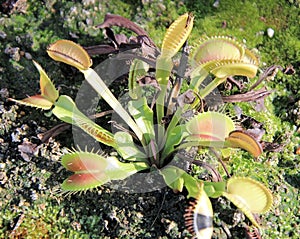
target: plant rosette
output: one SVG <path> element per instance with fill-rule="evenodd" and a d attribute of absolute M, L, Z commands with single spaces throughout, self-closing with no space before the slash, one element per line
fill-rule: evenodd
<path fill-rule="evenodd" d="M 62 157 L 62 165 L 74 174 L 68 177 L 62 184 L 62 191 L 73 192 L 84 191 L 102 186 L 110 182 L 114 183 L 136 175 L 144 175 L 136 179 L 144 178 L 158 171 L 157 178 L 164 183 L 176 192 L 182 192 L 185 187 L 189 196 L 197 200 L 187 209 L 186 224 L 194 238 L 212 238 L 212 223 L 213 213 L 209 197 L 215 198 L 224 196 L 245 213 L 254 226 L 260 227 L 252 213 L 263 213 L 269 210 L 272 204 L 272 195 L 266 187 L 253 179 L 233 177 L 226 181 L 208 182 L 198 179 L 184 165 L 193 163 L 195 158 L 183 155 L 194 148 L 206 148 L 221 152 L 229 148 L 240 148 L 246 150 L 256 158 L 262 153 L 262 147 L 254 137 L 237 128 L 235 122 L 224 113 L 204 110 L 203 103 L 212 92 L 229 77 L 237 75 L 252 78 L 256 76 L 259 62 L 253 53 L 231 38 L 225 37 L 214 37 L 202 39 L 186 62 L 183 57 L 178 68 L 186 72 L 188 63 L 191 67 L 190 81 L 185 81 L 186 86 L 184 91 L 182 77 L 176 77 L 174 56 L 187 44 L 188 36 L 192 30 L 194 17 L 190 14 L 186 13 L 173 22 L 166 32 L 160 51 L 155 45 L 149 45 L 159 53 L 156 57 L 144 56 L 131 54 L 132 62 L 128 74 L 128 91 L 126 105 L 116 98 L 102 78 L 105 74 L 91 68 L 92 60 L 84 48 L 70 40 L 59 40 L 49 46 L 47 52 L 52 59 L 73 66 L 83 73 L 86 81 L 98 95 L 102 97 L 121 121 L 115 123 L 116 130 L 109 130 L 97 124 L 82 112 L 70 96 L 61 95 L 40 65 L 34 62 L 40 74 L 40 94 L 20 100 L 10 99 L 18 103 L 50 111 L 60 120 L 80 128 L 100 144 L 110 148 L 113 154 L 108 154 L 102 151 L 73 150 Z M 119 16 L 111 15 L 106 21 L 107 28 L 114 25 L 125 25 L 136 32 L 141 32 L 134 23 Z M 212 75 L 212 81 L 203 87 L 202 82 Z M 141 84 L 141 79 L 149 79 L 153 79 L 150 84 Z M 140 192 L 154 189 L 155 186 L 148 188 L 140 188 Z M 149 95 L 149 86 L 154 93 Z M 151 68 L 156 72 L 151 75 Z"/>

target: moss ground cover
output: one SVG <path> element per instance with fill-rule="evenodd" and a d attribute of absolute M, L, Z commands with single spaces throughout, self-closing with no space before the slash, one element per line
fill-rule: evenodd
<path fill-rule="evenodd" d="M 66 66 L 60 65 L 61 71 L 55 62 L 49 60 L 45 50 L 48 44 L 60 38 L 75 40 L 84 46 L 95 45 L 103 42 L 104 36 L 101 31 L 93 28 L 95 24 L 102 22 L 105 14 L 109 12 L 122 15 L 138 23 L 148 31 L 155 42 L 159 44 L 167 26 L 182 13 L 190 10 L 197 17 L 190 45 L 204 35 L 230 35 L 245 43 L 250 48 L 256 48 L 263 64 L 262 68 L 273 64 L 280 65 L 284 68 L 292 65 L 297 72 L 291 76 L 279 72 L 275 79 L 262 83 L 275 91 L 265 100 L 266 111 L 258 112 L 251 105 L 243 103 L 237 104 L 246 114 L 263 123 L 266 131 L 266 141 L 275 141 L 282 145 L 282 151 L 278 153 L 268 152 L 258 161 L 254 163 L 247 153 L 240 152 L 231 157 L 227 163 L 231 173 L 241 176 L 251 176 L 265 183 L 273 191 L 275 199 L 274 209 L 262 218 L 263 226 L 262 230 L 263 238 L 297 238 L 300 232 L 299 210 L 300 160 L 295 150 L 300 146 L 300 134 L 299 129 L 300 119 L 299 48 L 299 1 L 221 1 L 218 8 L 213 7 L 213 1 L 151 1 L 147 2 L 123 1 L 114 1 L 112 5 L 99 1 L 58 1 L 52 0 L 41 3 L 37 1 L 18 1 L 26 4 L 21 9 L 14 9 L 9 12 L 2 10 L 0 20 L 0 55 L 0 86 L 1 94 L 0 109 L 1 113 L 0 138 L 1 142 L 0 151 L 0 207 L 1 211 L 0 226 L 0 238 L 177 238 L 189 237 L 183 222 L 183 216 L 186 198 L 165 189 L 141 195 L 121 193 L 108 188 L 101 188 L 97 191 L 65 198 L 55 193 L 60 184 L 67 175 L 58 162 L 65 149 L 61 145 L 72 146 L 72 142 L 67 141 L 69 131 L 46 144 L 41 144 L 36 136 L 57 123 L 46 118 L 41 112 L 18 106 L 6 101 L 7 93 L 11 97 L 20 98 L 34 93 L 38 83 L 38 74 L 34 69 L 31 58 L 37 59 L 44 66 L 52 79 L 57 79 L 61 92 L 75 95 L 83 77 Z M 233 206 L 221 200 L 214 204 L 215 218 L 215 238 L 244 238 L 242 226 L 245 220 Z M 268 27 L 274 29 L 275 33 L 271 39 L 267 34 Z M 232 105 L 228 105 L 228 110 L 232 110 Z M 101 62 L 100 57 L 93 60 Z"/>

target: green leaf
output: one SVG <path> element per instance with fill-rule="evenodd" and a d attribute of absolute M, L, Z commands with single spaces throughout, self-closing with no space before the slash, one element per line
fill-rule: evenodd
<path fill-rule="evenodd" d="M 128 109 L 130 113 L 139 127 L 143 134 L 146 144 L 148 144 L 151 140 L 155 139 L 155 135 L 153 121 L 153 112 L 149 107 L 147 103 L 147 101 L 145 97 L 139 98 L 141 99 L 130 101 L 128 103 Z"/>
<path fill-rule="evenodd" d="M 112 133 L 106 130 L 91 120 L 82 113 L 79 110 L 76 106 L 73 100 L 69 96 L 61 95 L 55 105 L 54 109 L 52 110 L 53 114 L 61 120 L 68 123 L 75 125 L 79 127 L 95 139 L 100 142 L 109 146 L 116 147 L 115 141 Z"/>
<path fill-rule="evenodd" d="M 202 183 L 202 181 L 193 177 L 187 173 L 185 171 L 182 177 L 184 178 L 184 185 L 186 188 L 188 192 L 187 198 L 194 197 L 192 198 L 197 198 L 197 197 L 199 194 L 199 183 Z"/>
<path fill-rule="evenodd" d="M 57 99 L 59 95 L 58 91 L 56 90 L 54 85 L 46 73 L 42 68 L 37 62 L 33 61 L 33 62 L 35 66 L 38 70 L 40 75 L 40 88 L 41 94 L 39 95 L 31 96 L 22 100 L 9 99 L 11 100 L 11 101 L 28 106 L 40 108 L 45 110 L 49 110 Z"/>
<path fill-rule="evenodd" d="M 21 100 L 17 100 L 15 99 L 9 98 L 9 100 L 17 103 L 22 105 L 39 108 L 45 110 L 50 110 L 53 105 L 53 103 L 44 97 L 40 95 L 34 95 L 36 96 L 31 96 Z"/>
<path fill-rule="evenodd" d="M 184 171 L 174 166 L 168 166 L 166 167 L 165 167 L 160 171 L 166 183 L 172 190 L 182 192 L 184 184 L 184 179 L 182 178 L 182 174 L 185 173 Z"/>
<path fill-rule="evenodd" d="M 221 84 L 225 82 L 227 78 L 226 77 L 224 78 L 219 78 L 215 77 L 209 84 L 205 86 L 206 87 L 199 90 L 199 94 L 201 98 L 205 98 L 208 95 Z"/>
<path fill-rule="evenodd" d="M 138 59 L 134 59 L 131 65 L 128 79 L 128 83 L 129 95 L 132 99 L 136 99 L 140 98 L 142 94 L 142 90 L 137 81 L 143 77 L 144 76 L 145 76 L 149 69 L 149 65 L 143 61 L 142 61 Z"/>
<path fill-rule="evenodd" d="M 137 148 L 138 147 L 134 144 L 132 136 L 129 133 L 125 132 L 117 132 L 116 134 L 115 132 L 114 138 L 117 145 L 117 150 L 120 155 L 124 160 L 135 161 L 147 162 L 147 156 Z"/>
<path fill-rule="evenodd" d="M 176 191 L 180 191 L 181 192 L 183 188 L 183 186 L 185 186 L 188 192 L 188 198 L 191 197 L 195 198 L 198 196 L 199 192 L 199 184 L 201 181 L 193 177 L 187 173 L 183 170 L 175 166 L 169 165 L 160 170 L 161 173 L 167 185 L 172 189 Z"/>
<path fill-rule="evenodd" d="M 67 154 L 62 157 L 62 165 L 67 169 L 75 173 L 69 177 L 63 182 L 62 187 L 63 190 L 72 191 L 83 191 L 97 187 L 102 185 L 113 180 L 122 180 L 137 172 L 148 168 L 147 164 L 143 163 L 123 163 L 119 161 L 116 157 L 107 157 L 95 153 L 79 151 L 77 151 Z"/>
<path fill-rule="evenodd" d="M 216 198 L 220 197 L 226 189 L 226 182 L 206 182 L 205 180 L 204 185 L 204 189 L 206 193 L 209 197 Z"/>
<path fill-rule="evenodd" d="M 203 99 L 209 94 L 220 84 L 226 81 L 227 77 L 238 75 L 244 76 L 252 78 L 256 76 L 259 62 L 255 55 L 232 38 L 220 36 L 222 37 L 213 37 L 202 40 L 198 48 L 194 52 L 194 54 L 191 59 L 193 67 L 191 78 L 190 89 L 198 91 L 201 83 L 206 77 L 208 72 L 215 76 L 215 79 L 199 92 L 199 94 Z"/>
<path fill-rule="evenodd" d="M 59 95 L 59 94 L 54 85 L 46 73 L 43 69 L 37 62 L 33 61 L 33 62 L 35 66 L 38 70 L 40 74 L 40 83 L 41 95 L 53 103 L 58 99 Z"/>
<path fill-rule="evenodd" d="M 163 125 L 158 124 L 157 126 L 156 124 L 157 130 L 157 132 L 161 132 L 160 133 L 162 136 L 162 137 L 158 137 L 158 135 L 156 135 L 156 140 L 157 144 L 161 150 L 165 145 L 165 137 L 163 137 L 164 136 L 166 131 Z"/>
<path fill-rule="evenodd" d="M 115 97 L 100 77 L 93 69 L 89 68 L 86 70 L 82 70 L 80 71 L 84 74 L 85 78 L 88 82 L 93 88 L 112 108 L 127 124 L 134 132 L 141 142 L 144 143 L 143 140 L 143 136 L 142 132 L 139 127 L 130 116 L 120 103 Z"/>
<path fill-rule="evenodd" d="M 166 140 L 163 151 L 161 155 L 162 160 L 163 159 L 167 157 L 168 155 L 174 151 L 175 146 L 179 145 L 185 136 L 186 136 L 185 125 L 179 125 L 174 128 L 168 131 L 167 130 Z"/>
<path fill-rule="evenodd" d="M 199 88 L 202 82 L 208 77 L 209 73 L 210 72 L 201 65 L 193 69 L 190 75 L 191 81 L 189 87 L 189 89 L 191 89 L 198 93 L 199 89 Z"/>
<path fill-rule="evenodd" d="M 171 58 L 164 58 L 160 55 L 157 59 L 156 64 L 156 79 L 159 85 L 160 89 L 156 102 L 156 108 L 157 122 L 158 124 L 162 124 L 162 118 L 164 117 L 165 103 L 165 99 L 167 91 L 167 87 L 169 80 L 169 79 L 173 65 Z M 164 135 L 159 135 L 160 138 Z"/>

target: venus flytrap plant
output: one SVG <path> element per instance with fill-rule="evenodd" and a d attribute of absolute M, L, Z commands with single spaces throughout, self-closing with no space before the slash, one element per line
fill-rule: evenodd
<path fill-rule="evenodd" d="M 192 67 L 191 79 L 188 91 L 177 97 L 178 102 L 181 96 L 184 100 L 179 104 L 167 104 L 170 90 L 170 79 L 173 74 L 173 57 L 187 40 L 193 26 L 193 16 L 187 13 L 178 18 L 169 28 L 163 41 L 161 52 L 156 61 L 155 75 L 159 90 L 157 98 L 153 100 L 155 107 L 149 107 L 144 88 L 136 82 L 140 78 L 147 75 L 150 67 L 146 62 L 140 59 L 134 59 L 130 68 L 128 86 L 131 99 L 128 103 L 128 113 L 112 93 L 97 73 L 91 68 L 92 62 L 86 51 L 76 43 L 66 40 L 60 40 L 50 45 L 47 51 L 51 58 L 75 67 L 83 73 L 87 81 L 93 88 L 127 124 L 132 131 L 120 131 L 113 133 L 103 128 L 84 115 L 69 96 L 63 95 L 59 96 L 58 92 L 45 72 L 38 64 L 34 62 L 40 74 L 40 82 L 41 94 L 29 97 L 23 100 L 12 100 L 18 103 L 47 110 L 52 110 L 53 114 L 61 120 L 79 127 L 99 142 L 108 146 L 117 152 L 118 156 L 109 156 L 99 152 L 89 152 L 78 150 L 65 154 L 62 158 L 62 164 L 67 170 L 75 172 L 63 182 L 62 189 L 71 192 L 84 191 L 101 186 L 113 180 L 121 180 L 141 171 L 147 172 L 154 169 L 158 170 L 167 185 L 175 191 L 182 192 L 185 186 L 189 196 L 198 200 L 190 206 L 186 215 L 186 224 L 194 238 L 211 238 L 213 230 L 212 225 L 212 209 L 209 197 L 215 198 L 223 196 L 240 208 L 255 226 L 259 226 L 252 214 L 266 212 L 272 206 L 272 196 L 268 189 L 260 183 L 248 178 L 232 178 L 225 182 L 206 182 L 194 177 L 179 167 L 175 162 L 183 162 L 189 159 L 181 155 L 182 150 L 188 151 L 192 147 L 207 147 L 222 150 L 226 148 L 242 148 L 257 157 L 263 152 L 260 145 L 253 137 L 241 130 L 237 130 L 235 122 L 227 115 L 217 112 L 198 112 L 195 108 L 197 101 L 201 101 L 229 76 L 240 75 L 250 77 L 255 77 L 258 67 L 258 60 L 251 52 L 230 38 L 218 37 L 209 38 L 201 42 L 190 59 Z M 201 83 L 209 75 L 214 75 L 215 79 L 204 88 L 200 88 Z M 187 111 L 191 111 L 191 117 L 186 119 L 183 115 Z M 163 122 L 165 116 L 170 117 L 170 123 Z M 166 109 L 167 105 L 172 109 Z"/>

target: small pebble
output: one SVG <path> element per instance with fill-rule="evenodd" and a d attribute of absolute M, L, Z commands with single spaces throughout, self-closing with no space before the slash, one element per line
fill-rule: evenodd
<path fill-rule="evenodd" d="M 0 172 L 0 184 L 4 185 L 8 180 L 8 176 L 7 178 L 6 172 Z"/>
<path fill-rule="evenodd" d="M 4 53 L 9 55 L 13 60 L 18 61 L 20 60 L 20 48 L 16 47 L 14 47 L 14 48 L 9 46 L 5 48 Z"/>
<path fill-rule="evenodd" d="M 213 3 L 213 7 L 218 8 L 220 4 L 220 2 L 221 1 L 217 0 Z"/>
<path fill-rule="evenodd" d="M 32 57 L 30 53 L 26 52 L 25 53 L 25 58 L 28 60 L 32 60 Z"/>
<path fill-rule="evenodd" d="M 74 33 L 70 32 L 69 33 L 69 34 L 72 38 L 77 39 L 80 37 Z"/>
<path fill-rule="evenodd" d="M 21 44 L 22 42 L 21 37 L 20 36 L 16 36 L 15 39 L 18 44 Z"/>
<path fill-rule="evenodd" d="M 77 7 L 76 6 L 72 6 L 74 7 L 71 7 L 70 12 L 72 14 L 77 15 L 78 13 Z"/>
<path fill-rule="evenodd" d="M 30 189 L 31 193 L 30 197 L 32 201 L 36 201 L 38 199 L 38 195 L 35 190 L 31 189 L 31 191 Z"/>
<path fill-rule="evenodd" d="M 0 31 L 0 38 L 4 39 L 8 36 L 7 35 L 4 31 Z"/>
<path fill-rule="evenodd" d="M 164 4 L 160 3 L 159 2 L 157 6 L 161 11 L 165 11 L 166 10 L 166 6 Z"/>
<path fill-rule="evenodd" d="M 275 32 L 272 28 L 268 28 L 267 31 L 267 33 L 268 37 L 272 38 L 273 37 Z"/>
<path fill-rule="evenodd" d="M 90 14 L 91 13 L 87 10 L 83 9 L 82 12 L 85 16 L 89 16 Z"/>
<path fill-rule="evenodd" d="M 0 163 L 0 169 L 4 169 L 6 165 L 5 163 Z"/>
<path fill-rule="evenodd" d="M 11 134 L 11 138 L 12 142 L 20 142 L 21 141 L 20 138 L 20 134 L 15 132 L 14 132 L 12 133 Z"/>
<path fill-rule="evenodd" d="M 86 19 L 86 24 L 92 26 L 93 24 L 93 19 L 89 18 Z"/>
<path fill-rule="evenodd" d="M 84 6 L 93 5 L 95 5 L 95 0 L 83 0 L 82 2 Z"/>

